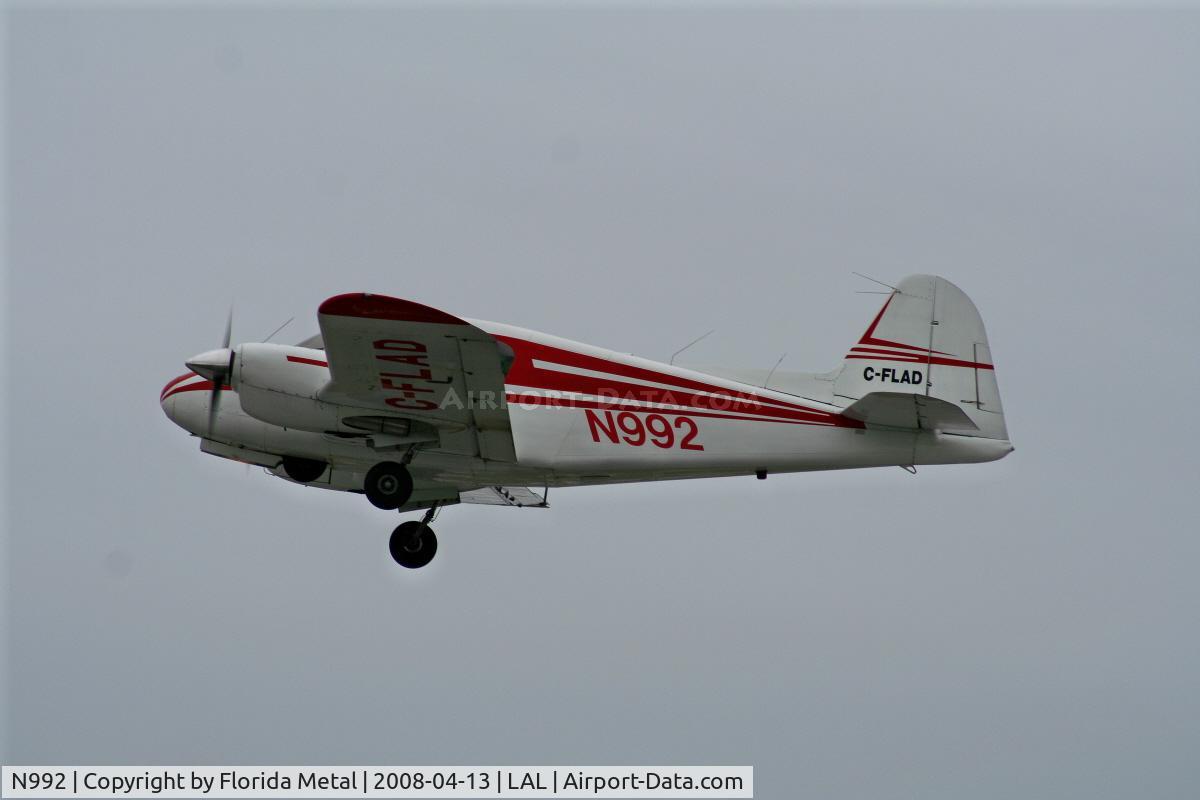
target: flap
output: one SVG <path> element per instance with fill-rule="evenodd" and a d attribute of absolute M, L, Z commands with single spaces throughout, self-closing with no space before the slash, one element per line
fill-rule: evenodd
<path fill-rule="evenodd" d="M 487 487 L 460 493 L 460 501 L 464 503 L 477 504 L 546 508 L 548 504 L 543 496 L 526 487 L 509 487 L 498 486 Z"/>

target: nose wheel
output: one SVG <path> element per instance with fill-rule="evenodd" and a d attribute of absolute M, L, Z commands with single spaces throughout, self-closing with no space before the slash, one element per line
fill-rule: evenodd
<path fill-rule="evenodd" d="M 400 565 L 406 568 L 415 569 L 426 566 L 437 553 L 437 540 L 433 531 L 424 520 L 420 521 L 411 520 L 403 523 L 396 527 L 390 536 L 389 547 L 392 558 Z"/>

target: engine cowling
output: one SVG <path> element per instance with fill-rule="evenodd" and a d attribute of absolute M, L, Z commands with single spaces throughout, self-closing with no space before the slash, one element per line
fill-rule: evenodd
<path fill-rule="evenodd" d="M 317 397 L 318 391 L 329 381 L 329 372 L 323 351 L 277 344 L 248 343 L 237 346 L 233 374 L 233 385 L 245 413 L 263 422 L 285 428 L 316 432 L 340 430 L 338 406 L 322 402 Z"/>

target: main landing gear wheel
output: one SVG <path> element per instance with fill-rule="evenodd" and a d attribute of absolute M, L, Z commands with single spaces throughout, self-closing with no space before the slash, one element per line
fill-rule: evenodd
<path fill-rule="evenodd" d="M 378 508 L 386 510 L 394 510 L 404 505 L 410 499 L 413 489 L 413 480 L 408 470 L 404 465 L 394 462 L 382 462 L 369 469 L 364 482 L 364 491 L 369 501 Z"/>
<path fill-rule="evenodd" d="M 423 567 L 433 559 L 437 550 L 437 539 L 432 529 L 425 523 L 413 520 L 405 522 L 395 528 L 390 538 L 389 545 L 392 558 L 401 566 L 411 569 Z"/>

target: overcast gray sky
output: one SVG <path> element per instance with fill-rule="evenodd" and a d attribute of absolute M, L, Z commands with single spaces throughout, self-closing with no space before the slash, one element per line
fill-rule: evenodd
<path fill-rule="evenodd" d="M 7 16 L 8 390 L 7 763 L 753 763 L 760 797 L 1190 798 L 1200 780 L 1200 535 L 1196 506 L 1200 229 L 1200 13 L 1184 10 L 693 9 L 361 8 L 9 9 Z M 286 342 L 316 332 L 315 307 L 330 294 L 367 289 L 660 359 L 712 327 L 686 361 L 800 369 L 832 369 L 882 300 L 852 270 L 887 279 L 933 271 L 962 286 L 984 312 L 1016 453 L 998 464 L 735 479 L 556 491 L 549 512 L 456 506 L 439 518 L 439 558 L 418 574 L 392 564 L 385 543 L 395 519 L 356 496 L 295 487 L 206 455 L 159 411 L 158 391 L 190 355 L 217 345 L 230 298 L 237 298 L 234 339 L 260 339 L 293 314 Z"/>

